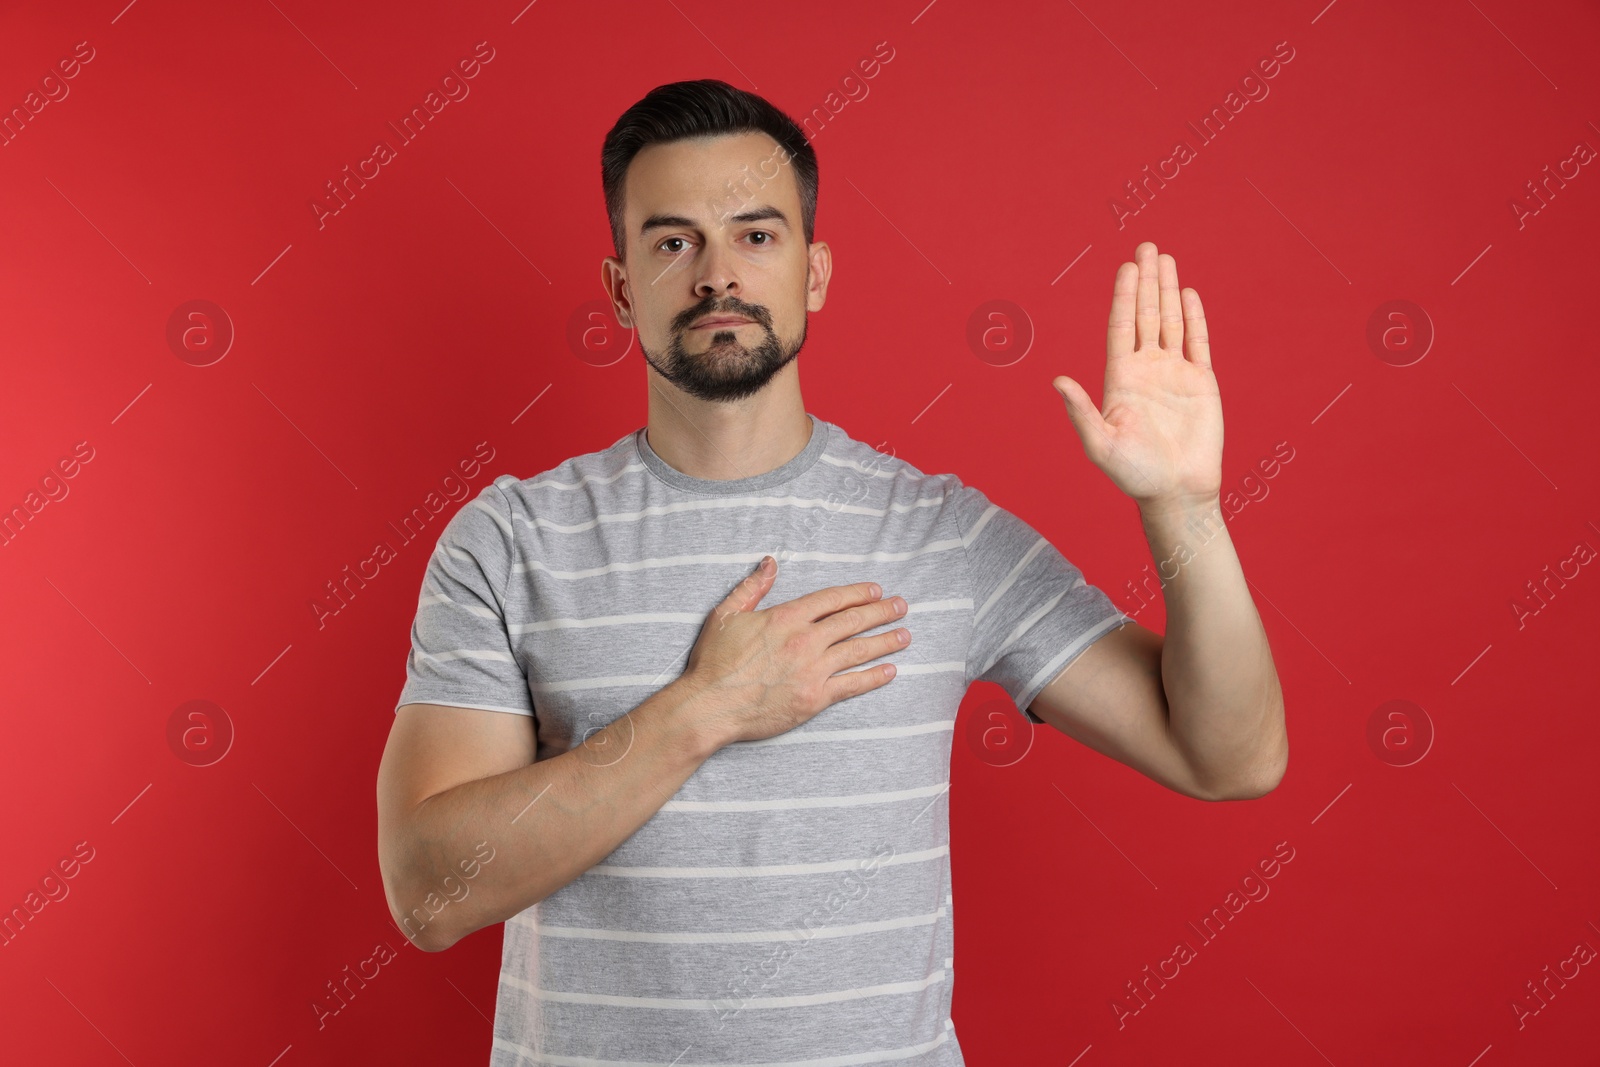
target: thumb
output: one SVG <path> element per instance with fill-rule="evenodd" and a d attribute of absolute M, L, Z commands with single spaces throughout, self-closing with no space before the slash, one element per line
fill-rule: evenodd
<path fill-rule="evenodd" d="M 1069 417 L 1085 448 L 1092 455 L 1097 454 L 1099 443 L 1107 438 L 1106 427 L 1097 407 L 1087 393 L 1076 381 L 1064 375 L 1053 378 L 1052 385 L 1065 402 Z M 1096 447 L 1091 449 L 1091 440 Z"/>
<path fill-rule="evenodd" d="M 777 573 L 777 562 L 771 555 L 765 555 L 755 570 L 735 587 L 722 604 L 722 610 L 735 612 L 750 611 L 772 587 Z"/>

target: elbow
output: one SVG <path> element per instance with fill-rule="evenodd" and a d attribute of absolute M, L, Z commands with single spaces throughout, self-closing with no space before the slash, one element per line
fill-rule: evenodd
<path fill-rule="evenodd" d="M 1211 789 L 1195 797 L 1208 802 L 1245 801 L 1259 799 L 1267 795 L 1276 787 L 1276 783 L 1253 782 L 1225 788 Z"/>
<path fill-rule="evenodd" d="M 1261 791 L 1262 796 L 1276 789 L 1281 782 L 1287 770 L 1288 756 L 1287 745 L 1282 748 L 1281 756 L 1274 763 L 1271 769 L 1263 780 L 1264 786 Z"/>
<path fill-rule="evenodd" d="M 395 865 L 385 862 L 388 858 L 380 847 L 380 870 L 387 907 L 392 922 L 401 935 L 414 947 L 425 952 L 441 952 L 455 944 L 461 936 L 442 921 L 446 917 L 443 905 L 436 894 L 424 889 L 416 879 L 404 877 Z"/>
<path fill-rule="evenodd" d="M 1275 790 L 1281 782 L 1287 769 L 1288 753 L 1286 742 L 1270 758 L 1263 761 L 1253 773 L 1229 788 L 1214 791 L 1207 799 L 1215 801 L 1253 800 L 1262 798 Z"/>
<path fill-rule="evenodd" d="M 1283 706 L 1280 698 L 1277 707 L 1277 728 L 1269 757 L 1264 760 L 1258 778 L 1259 796 L 1264 796 L 1278 787 L 1286 773 L 1289 757 L 1289 746 L 1283 716 Z"/>
<path fill-rule="evenodd" d="M 424 952 L 435 953 L 442 952 L 453 946 L 458 939 L 451 937 L 447 937 L 437 932 L 428 937 L 426 932 L 412 939 L 412 944 Z"/>
<path fill-rule="evenodd" d="M 1260 799 L 1275 790 L 1281 779 L 1281 775 L 1274 777 L 1261 778 L 1235 788 L 1215 794 L 1208 799 L 1215 801 L 1239 801 Z"/>
<path fill-rule="evenodd" d="M 425 952 L 442 952 L 457 942 L 464 934 L 453 929 L 445 920 L 454 918 L 445 907 L 447 901 L 431 887 L 438 881 L 426 859 L 430 847 L 418 837 L 411 825 L 397 820 L 386 820 L 380 807 L 380 830 L 377 849 L 380 873 L 388 913 L 395 928 L 414 947 Z"/>
<path fill-rule="evenodd" d="M 1210 802 L 1235 801 L 1260 799 L 1275 790 L 1285 776 L 1288 760 L 1287 741 L 1281 743 L 1269 754 L 1261 757 L 1242 772 L 1223 777 L 1196 773 L 1192 785 L 1187 794 L 1199 800 Z"/>
<path fill-rule="evenodd" d="M 1276 728 L 1271 733 L 1271 741 L 1242 778 L 1209 799 L 1218 800 L 1250 800 L 1262 798 L 1276 789 L 1286 773 L 1289 755 L 1287 735 L 1283 725 L 1283 706 L 1280 698 L 1276 703 Z"/>
<path fill-rule="evenodd" d="M 389 912 L 394 925 L 412 946 L 424 952 L 435 953 L 445 951 L 458 941 L 460 937 L 440 923 L 440 916 L 431 912 L 425 904 L 407 911 L 396 905 L 394 898 L 390 895 Z"/>

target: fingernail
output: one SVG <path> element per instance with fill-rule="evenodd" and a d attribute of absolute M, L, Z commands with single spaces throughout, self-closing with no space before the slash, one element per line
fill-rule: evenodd
<path fill-rule="evenodd" d="M 763 557 L 760 567 L 761 572 L 765 574 L 770 574 L 775 568 L 775 561 L 770 555 Z"/>

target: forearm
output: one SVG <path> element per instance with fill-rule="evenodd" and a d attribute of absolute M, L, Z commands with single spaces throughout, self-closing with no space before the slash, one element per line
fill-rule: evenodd
<path fill-rule="evenodd" d="M 1254 796 L 1275 786 L 1287 764 L 1287 744 L 1281 688 L 1267 639 L 1216 499 L 1205 504 L 1176 509 L 1141 509 L 1141 518 L 1163 586 L 1167 620 L 1161 665 L 1171 735 L 1199 778 L 1220 796 Z"/>
<path fill-rule="evenodd" d="M 565 753 L 498 775 L 467 782 L 429 797 L 407 814 L 402 832 L 393 836 L 391 899 L 402 931 L 420 948 L 438 952 L 470 933 L 513 916 L 565 886 L 609 854 L 660 809 L 719 746 L 705 726 L 710 719 L 698 689 L 681 677 Z"/>

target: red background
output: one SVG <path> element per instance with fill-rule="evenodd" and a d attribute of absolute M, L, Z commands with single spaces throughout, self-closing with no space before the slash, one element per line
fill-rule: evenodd
<path fill-rule="evenodd" d="M 453 503 L 342 607 L 325 590 L 479 447 L 495 450 L 470 492 L 503 472 L 525 478 L 645 424 L 644 370 L 625 333 L 572 348 L 610 248 L 597 167 L 602 136 L 624 109 L 660 82 L 718 76 L 799 116 L 821 107 L 819 229 L 837 269 L 800 361 L 808 409 L 929 472 L 953 471 L 1034 524 L 1128 611 L 1149 553 L 1132 506 L 1086 458 L 1049 379 L 1065 372 L 1099 395 L 1112 275 L 1151 239 L 1204 298 L 1227 422 L 1224 485 L 1257 496 L 1229 520 L 1285 689 L 1293 758 L 1281 787 L 1259 802 L 1204 804 L 1176 794 L 1044 727 L 1016 765 L 993 767 L 956 735 L 951 839 L 960 921 L 953 1018 L 970 1064 L 1575 1064 L 1600 1062 L 1600 967 L 1586 966 L 1520 1028 L 1512 1004 L 1581 942 L 1600 949 L 1594 660 L 1600 577 L 1585 565 L 1520 624 L 1513 603 L 1582 544 L 1600 548 L 1595 455 L 1595 244 L 1600 178 L 1591 162 L 1539 204 L 1526 185 L 1599 138 L 1594 4 L 1306 4 L 842 4 L 582 3 L 324 6 L 293 0 L 234 6 L 109 2 L 0 16 L 0 105 L 10 112 L 85 39 L 95 57 L 0 150 L 5 386 L 0 403 L 0 507 L 58 494 L 0 548 L 7 692 L 0 803 L 8 818 L 0 908 L 16 908 L 81 841 L 94 856 L 0 951 L 3 1057 L 12 1062 L 298 1065 L 487 1062 L 501 932 L 489 927 L 440 955 L 413 950 L 389 922 L 376 863 L 374 777 L 401 683 L 421 570 Z M 310 203 L 483 40 L 495 51 L 469 89 L 320 229 Z M 168 721 L 191 699 L 218 704 L 235 732 L 224 759 L 193 767 L 168 743 Z M 166 339 L 175 309 L 199 298 L 220 306 L 236 333 L 224 358 L 197 367 Z M 1019 305 L 1027 355 L 985 359 L 965 339 L 975 309 L 995 298 Z M 1212 944 L 1189 930 L 1283 841 L 1294 856 Z M 1209 145 L 1189 130 L 1284 40 L 1295 54 Z M 400 954 L 319 1031 L 311 1002 L 382 941 Z M 1199 955 L 1120 1028 L 1111 1003 L 1183 938 Z M 1120 226 L 1111 201 L 1182 138 L 1197 156 Z M 1390 350 L 1368 345 L 1368 321 L 1388 300 L 1412 301 L 1432 322 L 1425 357 L 1394 366 L 1430 329 L 1412 320 Z M 1421 708 L 1374 744 L 1368 722 L 1391 699 Z M 841 84 L 882 42 L 895 53 L 870 81 Z M 1246 480 L 1282 441 L 1295 455 L 1268 479 Z M 47 478 L 81 441 L 93 452 L 69 480 Z M 1004 693 L 984 682 L 967 694 L 964 721 Z M 1138 618 L 1164 631 L 1159 603 Z"/>

